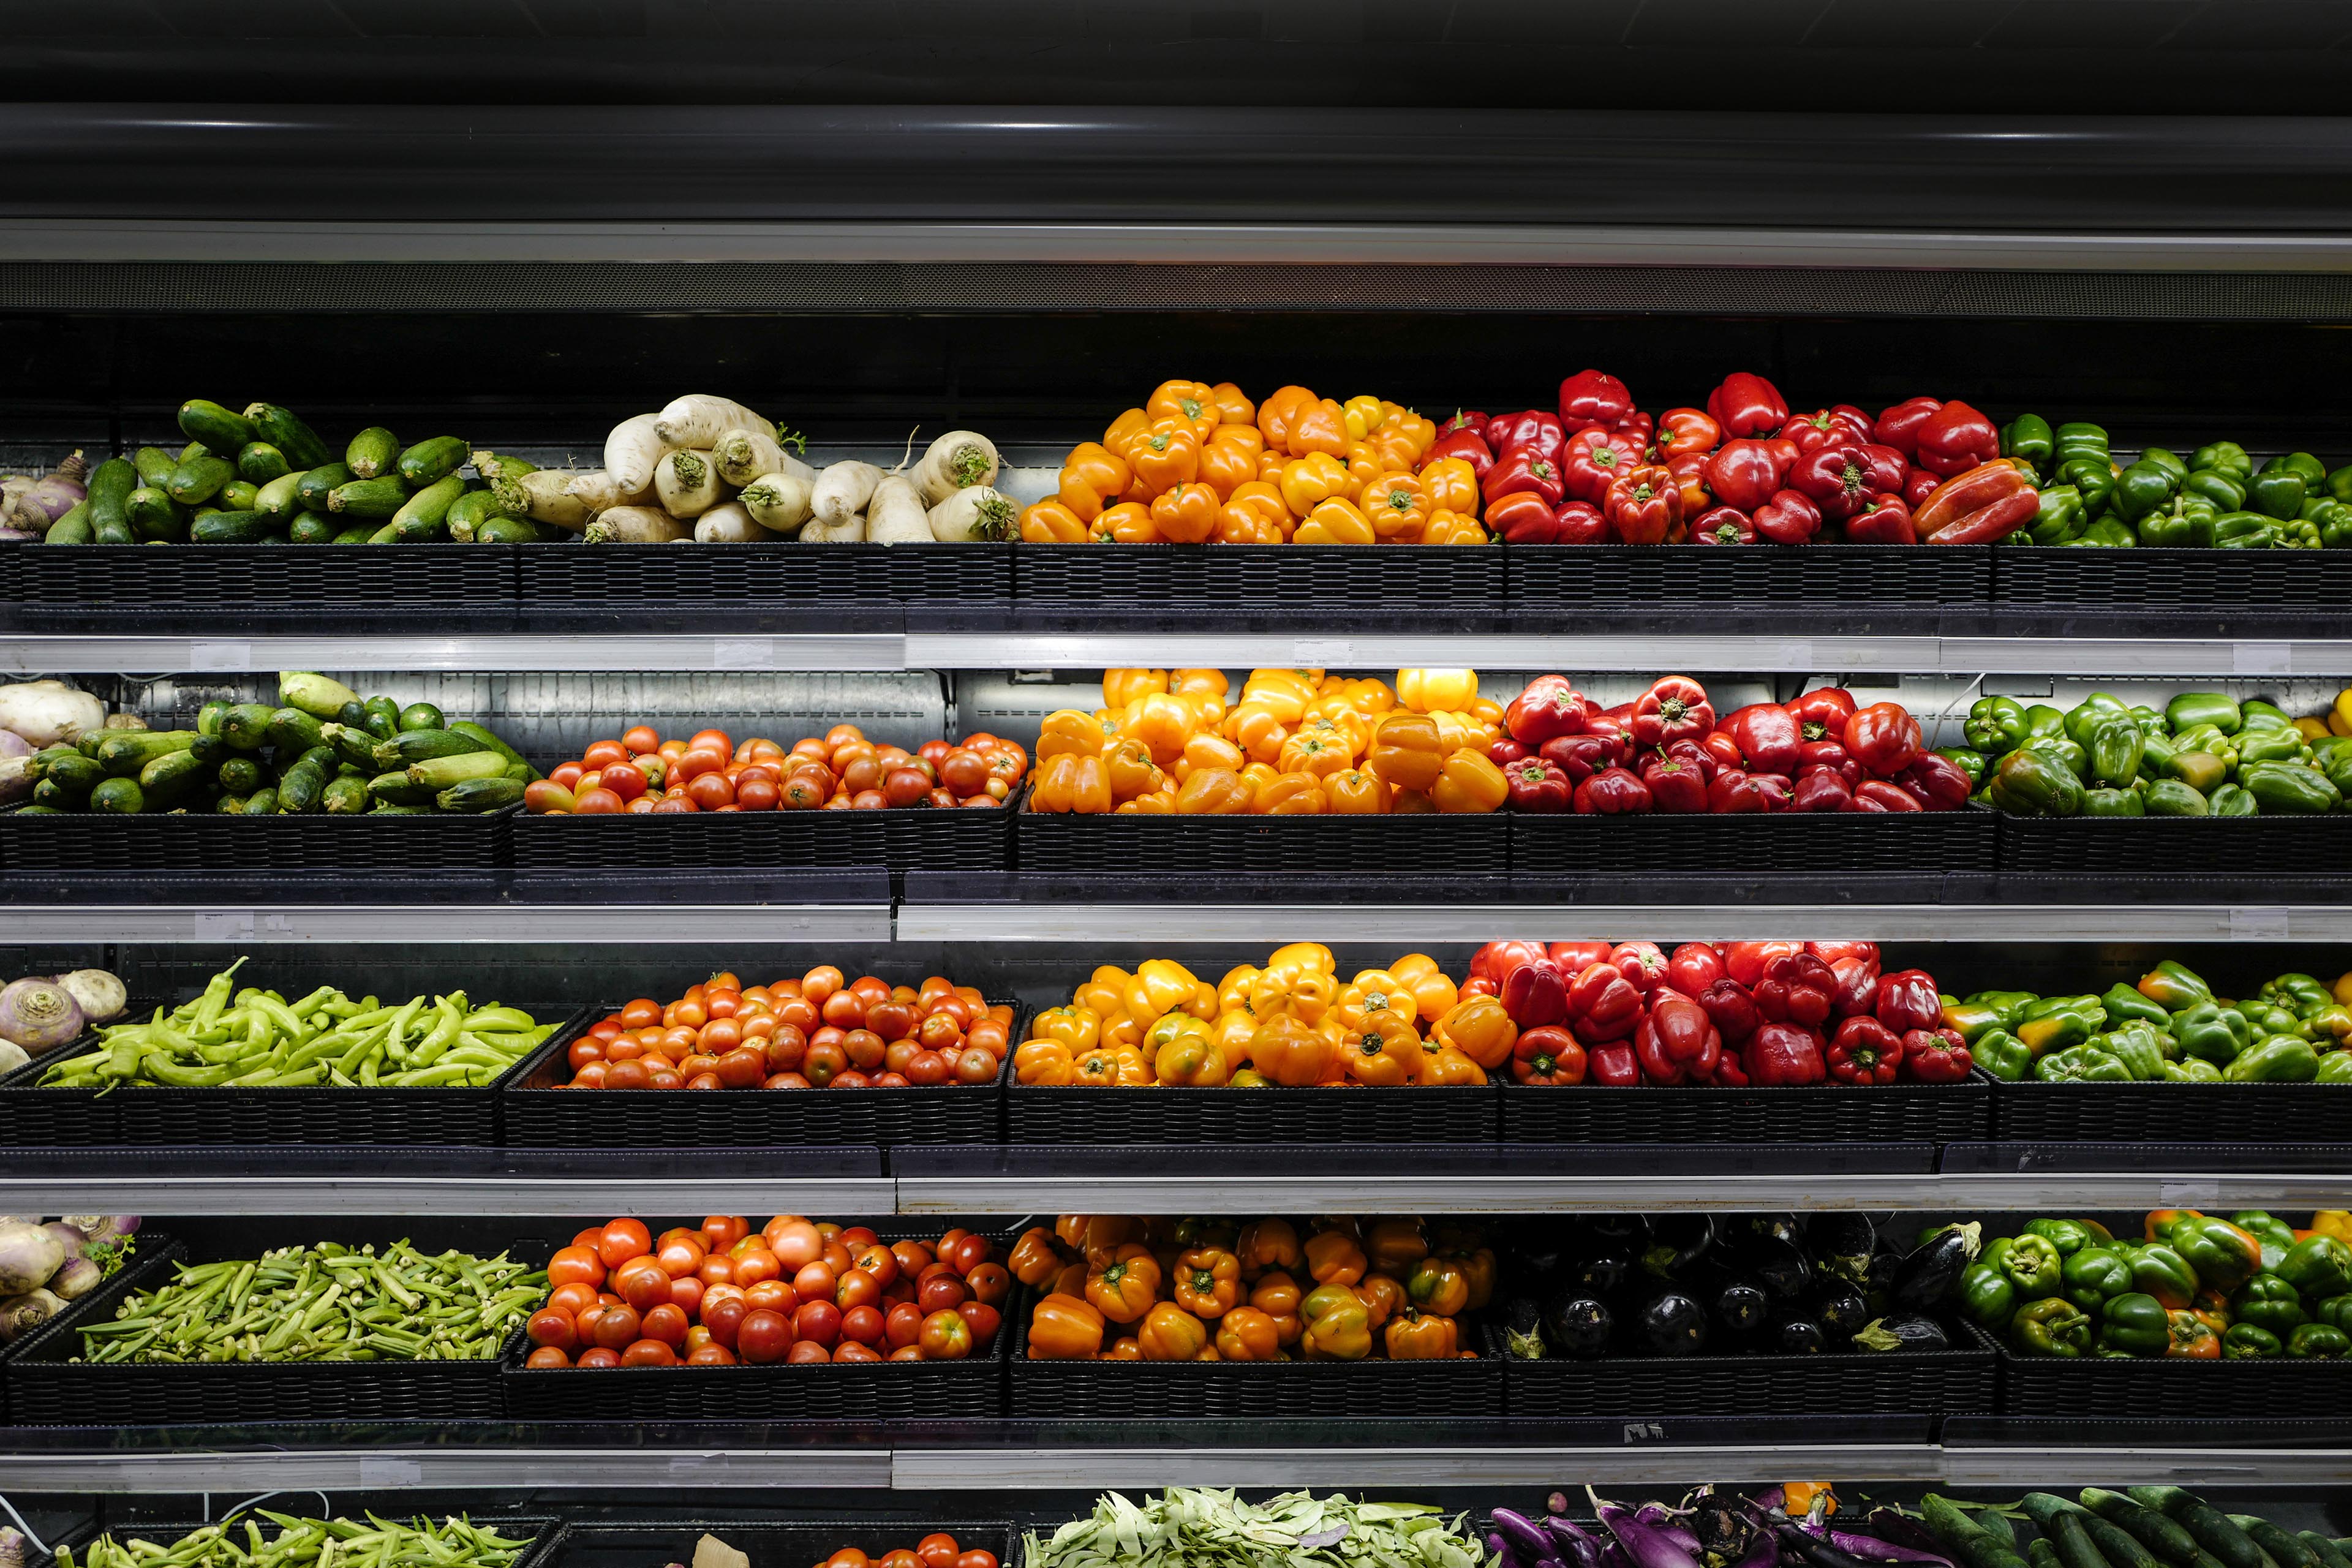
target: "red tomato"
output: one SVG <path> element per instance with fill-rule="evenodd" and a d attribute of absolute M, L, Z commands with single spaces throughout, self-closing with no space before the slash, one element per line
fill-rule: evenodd
<path fill-rule="evenodd" d="M 917 1344 L 924 1314 L 909 1300 L 892 1303 L 886 1314 L 886 1333 L 894 1349 Z"/>
<path fill-rule="evenodd" d="M 794 1217 L 772 1225 L 768 1235 L 769 1245 L 777 1258 L 795 1270 L 819 1260 L 823 1255 L 824 1239 L 815 1226 L 806 1220 Z"/>
<path fill-rule="evenodd" d="M 947 753 L 938 764 L 940 783 L 961 797 L 982 793 L 990 775 L 985 759 L 981 754 L 960 748 Z"/>
<path fill-rule="evenodd" d="M 807 1047 L 800 1069 L 814 1086 L 820 1089 L 828 1087 L 848 1068 L 847 1059 L 840 1046 L 830 1042 L 813 1042 Z"/>
<path fill-rule="evenodd" d="M 711 1250 L 722 1250 L 749 1235 L 749 1220 L 742 1216 L 709 1215 L 705 1218 L 700 1227 L 707 1247 Z"/>
<path fill-rule="evenodd" d="M 615 1351 L 620 1350 L 641 1337 L 641 1318 L 636 1310 L 625 1303 L 604 1309 L 593 1325 L 593 1337 L 597 1345 Z"/>
<path fill-rule="evenodd" d="M 558 1249 L 551 1258 L 548 1270 L 551 1285 L 563 1286 L 578 1281 L 593 1288 L 604 1284 L 607 1271 L 597 1252 L 586 1247 L 572 1246 Z"/>
<path fill-rule="evenodd" d="M 928 1568 L 951 1568 L 961 1549 L 952 1535 L 942 1531 L 924 1537 L 914 1549 Z"/>
<path fill-rule="evenodd" d="M 685 1359 L 688 1365 L 732 1365 L 737 1363 L 737 1357 L 726 1348 L 714 1343 L 698 1346 L 691 1350 Z"/>
<path fill-rule="evenodd" d="M 841 988 L 830 994 L 821 1005 L 821 1015 L 826 1026 L 845 1031 L 864 1027 L 867 1008 L 866 998 L 853 991 Z"/>
<path fill-rule="evenodd" d="M 918 1344 L 925 1360 L 952 1360 L 968 1358 L 973 1351 L 973 1337 L 971 1328 L 957 1311 L 950 1310 L 930 1311 L 923 1320 Z"/>
<path fill-rule="evenodd" d="M 918 1277 L 923 1269 L 937 1260 L 933 1250 L 924 1243 L 912 1240 L 901 1240 L 891 1244 L 891 1250 L 898 1260 L 902 1276 Z"/>
<path fill-rule="evenodd" d="M 698 812 L 698 808 L 682 793 L 675 797 L 667 795 L 653 807 L 653 814 L 685 814 Z"/>
<path fill-rule="evenodd" d="M 852 1253 L 852 1266 L 854 1269 L 872 1277 L 877 1286 L 887 1288 L 899 1277 L 899 1266 L 896 1254 L 877 1240 L 860 1244 Z"/>
<path fill-rule="evenodd" d="M 803 995 L 792 995 L 779 1000 L 773 1010 L 778 1028 L 792 1027 L 799 1030 L 805 1035 L 818 1027 L 821 1022 L 820 1005 Z"/>
<path fill-rule="evenodd" d="M 688 798 L 700 810 L 712 810 L 734 803 L 734 790 L 731 782 L 720 772 L 705 772 L 691 779 L 687 787 Z"/>
<path fill-rule="evenodd" d="M 923 1017 L 917 1028 L 915 1037 L 920 1044 L 932 1050 L 942 1051 L 961 1044 L 963 1034 L 962 1025 L 948 1013 L 935 1010 Z"/>
<path fill-rule="evenodd" d="M 910 806 L 926 797 L 932 786 L 929 778 L 919 770 L 903 766 L 890 769 L 882 781 L 881 790 L 889 805 L 896 807 Z"/>
<path fill-rule="evenodd" d="M 918 1286 L 917 1303 L 929 1315 L 943 1310 L 951 1310 L 969 1298 L 970 1293 L 961 1278 L 947 1272 L 923 1281 Z"/>
<path fill-rule="evenodd" d="M 546 782 L 552 784 L 569 792 L 587 769 L 583 763 L 577 762 L 568 762 L 551 771 Z"/>
<path fill-rule="evenodd" d="M 1010 1295 L 1013 1282 L 1009 1272 L 1003 1264 L 991 1261 L 980 1264 L 973 1268 L 966 1278 L 966 1283 L 976 1300 L 993 1307 L 1001 1305 Z"/>
<path fill-rule="evenodd" d="M 842 1038 L 842 1048 L 852 1067 L 862 1072 L 870 1073 L 883 1066 L 885 1052 L 885 1038 L 872 1030 L 860 1027 L 849 1030 Z"/>
<path fill-rule="evenodd" d="M 526 1327 L 527 1336 L 534 1345 L 569 1352 L 579 1342 L 573 1313 L 551 1305 L 531 1314 Z"/>
<path fill-rule="evenodd" d="M 834 1298 L 835 1303 L 845 1314 L 856 1308 L 874 1305 L 882 1300 L 883 1287 L 870 1275 L 853 1267 L 837 1277 Z"/>
<path fill-rule="evenodd" d="M 531 781 L 526 786 L 523 798 L 526 810 L 533 815 L 573 811 L 576 806 L 576 800 L 571 789 L 550 779 Z"/>
<path fill-rule="evenodd" d="M 583 1036 L 572 1043 L 567 1051 L 567 1064 L 575 1071 L 592 1062 L 601 1062 L 604 1058 L 604 1042 L 592 1036 Z"/>
<path fill-rule="evenodd" d="M 634 800 L 646 792 L 647 784 L 645 773 L 626 761 L 617 761 L 604 766 L 601 772 L 600 787 L 617 795 L 625 802 Z"/>
<path fill-rule="evenodd" d="M 795 1336 L 793 1321 L 779 1312 L 763 1310 L 749 1313 L 742 1320 L 737 1333 L 736 1352 L 744 1362 L 754 1364 L 763 1364 L 782 1360 L 793 1345 Z"/>
<path fill-rule="evenodd" d="M 644 1339 L 633 1342 L 622 1352 L 621 1364 L 625 1367 L 659 1366 L 676 1366 L 679 1360 L 671 1346 L 657 1340 Z"/>
<path fill-rule="evenodd" d="M 901 1548 L 889 1552 L 877 1561 L 877 1568 L 923 1568 L 922 1560 L 910 1549 Z"/>
<path fill-rule="evenodd" d="M 752 1310 L 767 1309 L 789 1313 L 796 1310 L 799 1299 L 797 1292 L 790 1282 L 779 1279 L 761 1281 L 748 1288 L 743 1294 L 746 1303 Z"/>
<path fill-rule="evenodd" d="M 778 809 L 782 802 L 782 791 L 780 785 L 763 776 L 748 773 L 737 784 L 735 793 L 737 805 L 744 811 L 770 811 Z"/>
<path fill-rule="evenodd" d="M 885 1049 L 883 1063 L 884 1076 L 902 1076 L 909 1063 L 923 1048 L 912 1039 L 901 1038 L 892 1041 Z"/>
<path fill-rule="evenodd" d="M 739 1329 L 751 1310 L 743 1300 L 730 1298 L 716 1301 L 706 1301 L 701 1315 L 701 1326 L 709 1330 L 712 1342 L 731 1350 L 737 1347 Z"/>
<path fill-rule="evenodd" d="M 909 1084 L 916 1086 L 935 1086 L 945 1083 L 950 1076 L 950 1067 L 946 1058 L 935 1050 L 921 1047 L 908 1060 L 904 1070 Z"/>
<path fill-rule="evenodd" d="M 821 1298 L 829 1299 L 835 1295 L 837 1284 L 836 1272 L 822 1260 L 809 1262 L 795 1273 L 792 1282 L 794 1291 L 803 1300 Z"/>
<path fill-rule="evenodd" d="M 689 1236 L 698 1237 L 699 1232 L 683 1234 L 674 1239 L 666 1239 L 655 1256 L 657 1263 L 672 1280 L 696 1275 L 708 1253 L 698 1239 L 687 1239 Z"/>
<path fill-rule="evenodd" d="M 706 748 L 724 753 L 732 753 L 734 743 L 727 731 L 714 728 L 699 731 L 690 737 L 688 743 L 690 748 Z"/>
<path fill-rule="evenodd" d="M 671 1278 L 658 1263 L 649 1258 L 634 1259 L 613 1276 L 614 1287 L 625 1301 L 643 1314 L 671 1300 Z"/>
<path fill-rule="evenodd" d="M 1002 1324 L 1002 1315 L 995 1307 L 976 1301 L 966 1301 L 956 1310 L 971 1331 L 975 1350 L 983 1352 L 991 1345 Z"/>
<path fill-rule="evenodd" d="M 798 1337 L 829 1349 L 837 1340 L 841 1331 L 842 1312 L 829 1300 L 805 1300 L 799 1307 L 793 1324 Z"/>
<path fill-rule="evenodd" d="M 630 754 L 629 749 L 620 741 L 606 739 L 593 742 L 582 752 L 581 762 L 592 770 L 614 763 L 625 761 Z"/>
<path fill-rule="evenodd" d="M 767 1074 L 767 1061 L 761 1051 L 748 1047 L 730 1050 L 719 1058 L 715 1070 L 718 1082 L 728 1089 L 748 1089 L 757 1086 Z"/>
<path fill-rule="evenodd" d="M 968 1275 L 973 1268 L 990 1260 L 993 1251 L 993 1244 L 988 1237 L 978 1233 L 968 1233 L 958 1239 L 952 1247 L 943 1249 L 941 1258 L 960 1274 Z"/>
<path fill-rule="evenodd" d="M 703 1281 L 694 1276 L 684 1279 L 672 1280 L 669 1300 L 691 1319 L 698 1311 L 707 1289 Z"/>
<path fill-rule="evenodd" d="M 597 1291 L 593 1285 L 582 1282 L 575 1282 L 559 1286 L 551 1293 L 547 1303 L 548 1307 L 562 1310 L 568 1315 L 574 1315 L 597 1301 Z"/>
<path fill-rule="evenodd" d="M 683 784 L 697 777 L 715 773 L 722 773 L 729 761 L 724 754 L 706 749 L 689 748 L 674 761 L 667 776 L 669 784 Z"/>
<path fill-rule="evenodd" d="M 607 1369 L 619 1367 L 622 1363 L 619 1352 L 600 1346 L 583 1350 L 572 1363 L 575 1367 L 583 1369 Z"/>
<path fill-rule="evenodd" d="M 648 725 L 636 725 L 626 730 L 620 738 L 620 744 L 632 755 L 643 754 L 656 752 L 662 742 L 656 729 Z"/>
<path fill-rule="evenodd" d="M 954 1568 L 998 1568 L 998 1560 L 993 1553 L 984 1549 L 975 1549 L 959 1554 Z"/>
<path fill-rule="evenodd" d="M 884 1338 L 886 1328 L 883 1313 L 871 1304 L 860 1304 L 845 1310 L 843 1314 L 841 1332 L 845 1340 L 870 1346 L 879 1344 Z"/>
<path fill-rule="evenodd" d="M 853 1068 L 836 1074 L 829 1087 L 845 1089 L 865 1089 L 876 1087 L 873 1078 L 867 1074 Z"/>
<path fill-rule="evenodd" d="M 764 1067 L 769 1074 L 797 1074 L 803 1066 L 808 1042 L 801 1029 L 789 1025 L 779 1025 L 773 1033 L 766 1038 L 762 1049 Z"/>
<path fill-rule="evenodd" d="M 999 1074 L 1000 1061 L 996 1056 L 980 1047 L 971 1047 L 957 1054 L 951 1063 L 955 1080 L 960 1084 L 970 1086 L 992 1083 Z"/>
<path fill-rule="evenodd" d="M 808 1340 L 799 1340 L 793 1344 L 786 1359 L 789 1363 L 829 1363 L 833 1359 L 831 1351 L 825 1346 Z"/>
<path fill-rule="evenodd" d="M 544 1345 L 533 1349 L 526 1360 L 526 1367 L 532 1369 L 569 1368 L 574 1363 L 564 1350 L 550 1345 Z"/>
<path fill-rule="evenodd" d="M 656 1306 L 645 1314 L 640 1331 L 646 1339 L 660 1342 L 674 1349 L 684 1344 L 688 1326 L 686 1314 L 675 1305 L 666 1302 Z"/>
<path fill-rule="evenodd" d="M 626 805 L 620 795 L 600 786 L 583 790 L 575 797 L 573 811 L 581 815 L 604 815 L 624 813 Z"/>
<path fill-rule="evenodd" d="M 777 1255 L 763 1248 L 752 1248 L 734 1259 L 734 1282 L 748 1288 L 761 1281 L 780 1279 L 782 1273 L 783 1264 Z"/>

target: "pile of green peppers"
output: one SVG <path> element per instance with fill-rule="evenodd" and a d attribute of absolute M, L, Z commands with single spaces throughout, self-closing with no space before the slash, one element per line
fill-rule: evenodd
<path fill-rule="evenodd" d="M 1975 799 L 2010 815 L 2026 816 L 2242 816 L 2322 813 L 2343 808 L 2352 791 L 2352 736 L 2335 735 L 2322 719 L 2295 720 L 2263 699 L 2240 701 L 2219 692 L 2182 692 L 2160 710 L 2095 691 L 2071 710 L 1994 695 L 1975 701 L 1963 725 L 1963 745 L 1941 750 L 1977 782 Z"/>
<path fill-rule="evenodd" d="M 2331 472 L 2311 453 L 2273 455 L 2257 469 L 2243 446 L 2225 440 L 2197 447 L 2187 460 L 2162 447 L 2146 447 L 2127 465 L 2116 462 L 2104 427 L 2083 422 L 2052 426 L 2039 416 L 2024 414 L 2000 430 L 2000 453 L 2028 467 L 2041 489 L 2037 516 L 2006 542 L 2046 546 L 2267 549 L 2352 547 L 2352 464 Z"/>
<path fill-rule="evenodd" d="M 2312 1229 L 2297 1230 L 2263 1210 L 2241 1211 L 2224 1219 L 2191 1210 L 2158 1210 L 2146 1215 L 2142 1240 L 2118 1239 L 2095 1220 L 2036 1217 L 2016 1236 L 1990 1241 L 1955 1285 L 1960 1312 L 2022 1356 L 2234 1358 L 2343 1358 L 2352 1352 L 2352 1215 L 2337 1210 L 2315 1214 Z"/>
<path fill-rule="evenodd" d="M 2216 997 L 2207 981 L 2184 965 L 2166 959 L 2130 985 L 2118 983 L 2104 993 L 2042 996 L 2025 991 L 1991 990 L 1943 999 L 1945 1026 L 1961 1034 L 1977 1064 L 1997 1079 L 2052 1082 L 2352 1082 L 2352 973 L 2331 984 L 2294 971 L 2273 977 L 2243 1002 Z"/>

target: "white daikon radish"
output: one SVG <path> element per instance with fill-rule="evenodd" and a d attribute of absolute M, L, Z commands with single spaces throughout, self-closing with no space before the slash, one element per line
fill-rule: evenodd
<path fill-rule="evenodd" d="M 782 532 L 796 529 L 810 519 L 812 486 L 807 479 L 789 472 L 778 471 L 761 477 L 744 488 L 738 498 L 749 510 L 753 521 L 765 529 Z"/>
<path fill-rule="evenodd" d="M 667 453 L 656 469 L 655 487 L 661 507 L 674 517 L 685 520 L 694 519 L 719 503 L 722 497 L 721 481 L 708 451 L 679 449 Z"/>
<path fill-rule="evenodd" d="M 887 471 L 875 465 L 854 459 L 831 464 L 816 476 L 811 490 L 810 515 L 816 523 L 837 528 L 867 507 L 876 488 Z"/>
<path fill-rule="evenodd" d="M 657 508 L 624 506 L 607 510 L 586 526 L 583 538 L 587 543 L 625 542 L 669 542 L 692 540 L 693 528 Z"/>
<path fill-rule="evenodd" d="M 592 515 L 583 500 L 568 492 L 570 484 L 580 476 L 568 470 L 535 470 L 514 482 L 520 489 L 523 513 L 532 520 L 576 532 L 586 527 Z M 506 489 L 500 489 L 501 504 L 511 510 Z"/>
<path fill-rule="evenodd" d="M 676 398 L 656 416 L 655 431 L 666 447 L 708 449 L 729 429 L 741 427 L 774 431 L 773 424 L 745 405 L 714 395 L 694 394 Z"/>
<path fill-rule="evenodd" d="M 934 542 L 926 511 L 912 479 L 908 475 L 894 473 L 887 476 L 877 484 L 867 508 L 866 539 L 869 542 L 887 543 Z"/>
<path fill-rule="evenodd" d="M 973 432 L 959 430 L 944 434 L 932 443 L 912 473 L 924 506 L 936 506 L 964 488 L 992 486 L 1001 464 L 996 449 L 987 438 Z"/>
<path fill-rule="evenodd" d="M 721 503 L 702 513 L 695 521 L 691 538 L 699 542 L 775 542 L 779 536 L 758 525 L 740 500 Z"/>
<path fill-rule="evenodd" d="M 0 728 L 14 731 L 37 749 L 75 740 L 83 734 L 105 727 L 107 716 L 103 703 L 97 698 L 53 679 L 0 687 Z"/>
<path fill-rule="evenodd" d="M 690 1568 L 751 1568 L 751 1560 L 748 1555 L 706 1533 L 698 1542 Z"/>
<path fill-rule="evenodd" d="M 814 471 L 762 428 L 735 428 L 723 433 L 711 447 L 713 458 L 723 480 L 740 489 L 764 475 L 790 472 L 813 482 Z"/>
<path fill-rule="evenodd" d="M 991 487 L 976 486 L 961 489 L 929 510 L 928 522 L 933 537 L 941 542 L 998 542 L 1014 537 L 1018 509 L 1011 500 Z"/>
<path fill-rule="evenodd" d="M 803 527 L 794 537 L 798 542 L 808 544 L 830 544 L 865 542 L 867 536 L 867 521 L 864 513 L 856 513 L 839 525 L 824 525 L 813 521 Z"/>
<path fill-rule="evenodd" d="M 617 489 L 626 496 L 651 489 L 656 466 L 675 443 L 667 442 L 656 432 L 657 416 L 647 413 L 624 421 L 609 433 L 604 450 L 604 468 Z"/>
<path fill-rule="evenodd" d="M 623 492 L 614 481 L 609 472 L 600 468 L 573 474 L 565 493 L 580 500 L 593 516 L 614 506 L 654 504 L 656 499 L 650 485 L 641 492 Z"/>

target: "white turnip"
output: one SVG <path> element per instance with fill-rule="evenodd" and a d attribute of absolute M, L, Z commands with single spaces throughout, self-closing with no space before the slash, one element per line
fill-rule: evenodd
<path fill-rule="evenodd" d="M 912 479 L 905 474 L 888 474 L 877 485 L 867 509 L 866 541 L 878 543 L 926 543 L 934 542 L 925 510 Z"/>
<path fill-rule="evenodd" d="M 0 1296 L 16 1298 L 43 1287 L 66 1259 L 66 1250 L 61 1242 L 44 1226 L 20 1221 L 0 1222 Z"/>
<path fill-rule="evenodd" d="M 721 503 L 702 513 L 695 521 L 692 536 L 697 542 L 747 543 L 777 542 L 778 536 L 758 524 L 739 499 Z"/>
<path fill-rule="evenodd" d="M 655 468 L 671 446 L 681 444 L 667 442 L 656 433 L 656 416 L 646 413 L 624 421 L 609 433 L 604 448 L 604 468 L 616 489 L 625 496 L 651 490 Z"/>
<path fill-rule="evenodd" d="M 876 488 L 887 472 L 876 465 L 852 459 L 831 464 L 816 476 L 811 489 L 810 515 L 815 523 L 831 528 L 838 528 L 866 509 Z"/>
<path fill-rule="evenodd" d="M 25 977 L 0 988 L 0 1036 L 36 1056 L 77 1038 L 85 1026 L 81 1010 L 72 995 L 56 982 L 41 977 Z"/>
<path fill-rule="evenodd" d="M 692 526 L 671 516 L 666 511 L 653 507 L 621 506 L 607 510 L 587 524 L 583 536 L 586 543 L 666 543 L 692 539 Z"/>
<path fill-rule="evenodd" d="M 986 485 L 961 489 L 930 509 L 927 520 L 932 537 L 945 542 L 992 542 L 1013 538 L 1018 510 L 1011 500 Z"/>
<path fill-rule="evenodd" d="M 660 506 L 673 517 L 688 521 L 698 517 L 724 499 L 720 478 L 708 450 L 678 449 L 667 454 L 656 469 L 656 489 Z"/>
<path fill-rule="evenodd" d="M 1001 463 L 995 447 L 986 437 L 971 431 L 953 430 L 939 437 L 932 443 L 912 472 L 921 500 L 926 508 L 939 505 L 960 489 L 992 485 Z"/>
<path fill-rule="evenodd" d="M 0 687 L 0 729 L 13 731 L 38 749 L 75 740 L 85 733 L 104 727 L 106 717 L 104 704 L 97 698 L 53 679 Z"/>
<path fill-rule="evenodd" d="M 677 397 L 655 416 L 655 432 L 667 448 L 688 447 L 709 449 L 727 430 L 741 427 L 774 431 L 774 425 L 749 407 L 716 395 L 696 394 Z"/>
<path fill-rule="evenodd" d="M 0 1343 L 9 1342 L 31 1331 L 66 1308 L 68 1302 L 46 1289 L 37 1289 L 0 1301 Z"/>
<path fill-rule="evenodd" d="M 80 1009 L 86 1025 L 105 1024 L 121 1015 L 127 1005 L 127 992 L 121 980 L 109 971 L 85 968 L 58 976 L 57 984 L 72 997 Z"/>
<path fill-rule="evenodd" d="M 810 519 L 812 487 L 808 479 L 793 473 L 781 471 L 760 477 L 743 489 L 739 498 L 759 526 L 778 532 L 788 532 L 800 527 Z"/>
<path fill-rule="evenodd" d="M 712 457 L 722 479 L 731 486 L 745 487 L 766 474 L 791 473 L 813 482 L 815 471 L 762 428 L 736 428 L 724 432 L 712 446 Z"/>
<path fill-rule="evenodd" d="M 0 805 L 7 805 L 29 798 L 37 783 L 34 760 L 31 755 L 19 755 L 0 759 Z"/>

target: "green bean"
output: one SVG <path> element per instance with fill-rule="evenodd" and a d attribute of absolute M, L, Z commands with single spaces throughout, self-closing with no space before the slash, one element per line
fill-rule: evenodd
<path fill-rule="evenodd" d="M 258 1509 L 255 1513 L 278 1528 L 273 1539 L 250 1517 L 237 1530 L 205 1525 L 167 1548 L 152 1541 L 105 1534 L 86 1545 L 79 1558 L 70 1548 L 58 1551 L 58 1568 L 293 1568 L 294 1564 L 317 1563 L 322 1568 L 389 1568 L 393 1564 L 426 1563 L 440 1568 L 509 1568 L 530 1544 L 529 1538 L 510 1538 L 457 1516 L 438 1523 L 421 1518 L 401 1523 L 368 1515 L 368 1524 L 342 1519 L 320 1521 Z"/>

